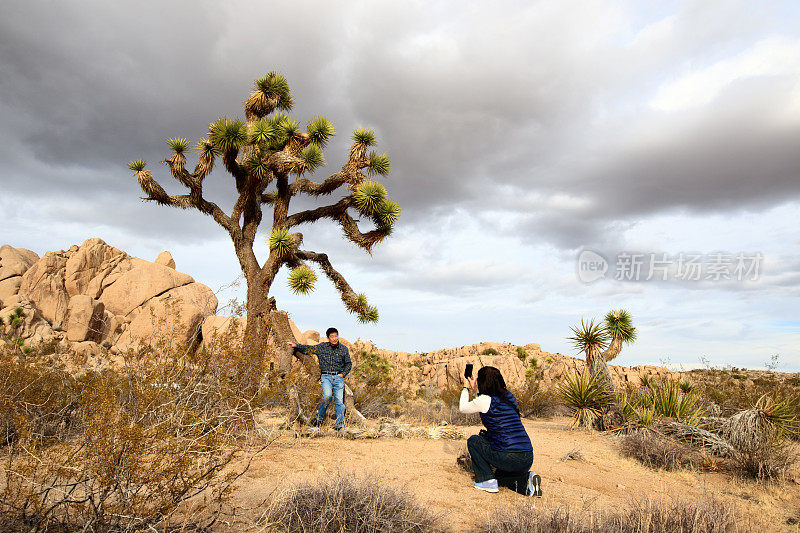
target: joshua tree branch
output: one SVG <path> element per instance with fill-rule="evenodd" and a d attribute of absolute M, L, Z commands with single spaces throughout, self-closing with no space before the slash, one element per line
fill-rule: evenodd
<path fill-rule="evenodd" d="M 357 296 L 356 294 L 342 275 L 334 269 L 329 260 L 327 254 L 303 250 L 297 250 L 294 254 L 295 259 L 313 261 L 319 265 L 340 293 L 343 302 L 347 308 L 355 312 L 361 312 L 357 302 Z"/>
<path fill-rule="evenodd" d="M 202 187 L 197 179 L 191 178 L 192 187 L 190 195 L 168 195 L 147 170 L 142 170 L 137 173 L 138 183 L 147 196 L 144 200 L 149 201 L 155 201 L 160 204 L 185 209 L 193 206 L 201 212 L 210 216 L 232 235 L 239 231 L 238 227 L 215 203 L 205 200 L 202 196 Z"/>
<path fill-rule="evenodd" d="M 351 148 L 349 158 L 340 171 L 332 175 L 320 183 L 304 178 L 299 179 L 292 183 L 290 189 L 291 196 L 295 195 L 299 192 L 303 192 L 315 196 L 329 194 L 345 183 L 357 183 L 364 180 L 364 176 L 359 170 L 369 166 L 369 160 L 366 156 L 366 146 L 356 142 Z"/>
<path fill-rule="evenodd" d="M 347 238 L 359 246 L 365 249 L 371 254 L 371 248 L 376 244 L 383 240 L 391 231 L 391 227 L 382 227 L 363 233 L 359 229 L 354 219 L 345 211 L 338 215 L 338 220 Z"/>
<path fill-rule="evenodd" d="M 286 223 L 288 228 L 307 222 L 313 222 L 321 218 L 330 218 L 337 220 L 341 214 L 346 212 L 347 208 L 353 206 L 353 196 L 347 196 L 335 204 L 320 207 L 296 213 L 288 217 Z"/>

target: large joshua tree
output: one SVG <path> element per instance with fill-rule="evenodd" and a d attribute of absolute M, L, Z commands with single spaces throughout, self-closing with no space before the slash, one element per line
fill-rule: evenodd
<path fill-rule="evenodd" d="M 631 315 L 626 311 L 622 309 L 608 311 L 602 323 L 596 323 L 592 320 L 587 322 L 582 319 L 580 326 L 572 327 L 573 335 L 567 339 L 572 341 L 578 350 L 584 353 L 588 368 L 591 373 L 597 375 L 601 383 L 608 388 L 613 387 L 607 363 L 618 356 L 624 344 L 632 343 L 636 338 L 636 330 L 632 323 Z"/>
<path fill-rule="evenodd" d="M 363 293 L 357 294 L 342 275 L 333 266 L 325 253 L 302 249 L 303 235 L 296 229 L 303 224 L 328 218 L 341 226 L 345 237 L 368 252 L 390 234 L 400 214 L 400 206 L 388 198 L 384 186 L 369 178 L 388 175 L 390 164 L 387 155 L 367 150 L 377 142 L 374 133 L 365 127 L 354 130 L 347 160 L 340 170 L 317 182 L 307 177 L 326 162 L 322 150 L 335 133 L 330 121 L 321 116 L 311 119 L 304 130 L 286 114 L 294 104 L 287 80 L 280 73 L 272 72 L 256 81 L 249 96 L 244 102 L 245 120 L 221 117 L 209 125 L 207 136 L 197 143 L 198 159 L 193 171 L 186 170 L 186 157 L 190 142 L 184 138 L 171 138 L 166 141 L 172 153 L 164 162 L 175 179 L 188 190 L 188 194 L 169 195 L 153 177 L 142 159 L 128 164 L 145 194 L 144 200 L 182 209 L 195 209 L 213 218 L 229 235 L 247 284 L 247 317 L 244 339 L 244 348 L 252 354 L 264 354 L 275 322 L 271 317 L 276 311 L 275 300 L 268 295 L 281 266 L 290 267 L 289 286 L 295 294 L 307 294 L 313 290 L 317 277 L 308 263 L 316 264 L 335 285 L 345 306 L 363 322 L 376 322 L 379 315 Z M 238 196 L 229 214 L 203 195 L 203 185 L 220 157 Z M 317 198 L 329 195 L 343 187 L 347 194 L 334 203 L 290 214 L 290 201 L 302 193 Z M 256 256 L 254 246 L 265 211 L 269 211 L 268 257 L 261 262 Z M 364 232 L 358 227 L 359 218 L 369 219 L 375 226 Z"/>

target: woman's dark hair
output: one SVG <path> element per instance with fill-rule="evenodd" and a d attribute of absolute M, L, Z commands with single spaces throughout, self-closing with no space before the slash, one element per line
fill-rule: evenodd
<path fill-rule="evenodd" d="M 477 377 L 477 381 L 478 393 L 484 395 L 504 397 L 506 390 L 506 385 L 501 373 L 496 367 L 488 366 L 483 366 L 478 370 Z"/>
<path fill-rule="evenodd" d="M 338 334 L 338 330 L 336 328 L 332 327 L 331 327 L 326 330 L 326 337 L 329 337 L 331 333 L 335 333 L 334 332 Z"/>

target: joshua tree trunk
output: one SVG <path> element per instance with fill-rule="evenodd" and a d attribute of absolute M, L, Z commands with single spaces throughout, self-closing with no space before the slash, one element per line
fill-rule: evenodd
<path fill-rule="evenodd" d="M 613 390 L 613 384 L 607 364 L 603 356 L 603 354 L 599 349 L 592 347 L 586 353 L 587 366 L 588 366 L 590 373 L 596 375 L 602 384 L 610 390 Z"/>

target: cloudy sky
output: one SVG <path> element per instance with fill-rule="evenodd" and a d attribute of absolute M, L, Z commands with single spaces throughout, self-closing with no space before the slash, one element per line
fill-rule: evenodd
<path fill-rule="evenodd" d="M 337 325 L 343 337 L 369 339 L 380 346 L 412 352 L 489 341 L 540 344 L 545 351 L 575 354 L 568 341 L 570 327 L 619 307 L 630 311 L 640 332 L 637 342 L 623 350 L 619 363 L 762 367 L 776 354 L 781 369 L 800 369 L 800 12 L 794 2 L 695 1 L 293 2 L 67 2 L 6 0 L 0 12 L 0 242 L 45 253 L 95 237 L 150 261 L 163 249 L 171 251 L 179 269 L 217 290 L 222 303 L 245 294 L 232 246 L 223 230 L 204 215 L 146 204 L 125 163 L 143 157 L 168 192 L 183 193 L 158 161 L 167 156 L 165 137 L 200 138 L 218 115 L 239 116 L 253 80 L 275 69 L 287 76 L 296 104 L 290 116 L 304 124 L 318 113 L 330 118 L 339 134 L 326 150 L 327 165 L 314 175 L 319 181 L 342 166 L 355 127 L 371 126 L 393 166 L 383 184 L 404 209 L 395 233 L 369 255 L 341 238 L 341 231 L 328 221 L 302 227 L 306 248 L 327 254 L 356 290 L 365 292 L 382 315 L 378 325 L 361 325 L 343 307 L 334 289 L 322 276 L 313 296 L 297 297 L 288 292 L 283 271 L 271 292 L 303 330 Z M 206 196 L 229 210 L 234 200 L 232 179 L 219 168 L 206 182 Z M 606 265 L 605 275 L 590 282 L 592 262 L 578 263 L 581 252 Z M 292 210 L 337 201 L 337 194 L 318 203 L 298 198 Z M 268 227 L 261 228 L 258 255 L 264 260 Z"/>

